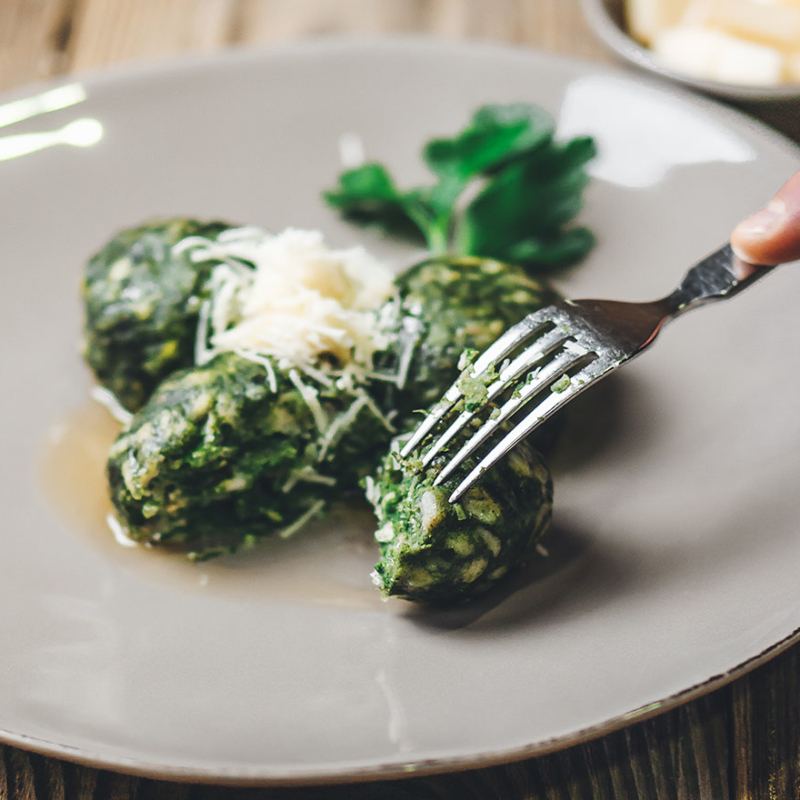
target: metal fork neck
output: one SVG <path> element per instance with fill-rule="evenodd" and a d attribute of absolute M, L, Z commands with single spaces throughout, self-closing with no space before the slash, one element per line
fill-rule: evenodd
<path fill-rule="evenodd" d="M 736 294 L 769 272 L 773 267 L 758 267 L 746 264 L 737 258 L 728 244 L 711 254 L 690 269 L 679 286 L 668 296 L 657 302 L 663 309 L 666 316 L 674 317 L 690 309 L 712 301 L 726 298 Z"/>

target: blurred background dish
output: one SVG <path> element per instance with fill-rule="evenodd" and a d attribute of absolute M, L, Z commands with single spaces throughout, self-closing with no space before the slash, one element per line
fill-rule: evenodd
<path fill-rule="evenodd" d="M 581 0 L 581 5 L 589 23 L 600 38 L 626 61 L 657 75 L 703 92 L 737 101 L 753 101 L 800 100 L 800 3 L 795 0 Z"/>

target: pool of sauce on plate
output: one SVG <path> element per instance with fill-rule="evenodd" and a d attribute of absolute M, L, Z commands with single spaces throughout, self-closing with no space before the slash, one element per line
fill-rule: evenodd
<path fill-rule="evenodd" d="M 130 547 L 117 543 L 106 519 L 113 510 L 106 490 L 105 465 L 108 450 L 118 433 L 120 426 L 99 403 L 88 400 L 47 429 L 39 470 L 40 483 L 48 502 L 67 528 L 124 569 L 138 572 L 143 578 L 179 586 L 181 590 L 202 592 L 214 595 L 268 601 L 358 608 L 384 612 L 394 603 L 384 603 L 368 577 L 376 556 L 371 540 L 374 518 L 368 508 L 335 508 L 326 520 L 315 523 L 291 539 L 269 538 L 254 549 L 202 563 L 191 563 L 181 554 L 138 545 Z"/>

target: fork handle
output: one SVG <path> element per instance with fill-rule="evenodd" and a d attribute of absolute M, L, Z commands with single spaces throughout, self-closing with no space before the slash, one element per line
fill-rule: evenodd
<path fill-rule="evenodd" d="M 674 317 L 690 309 L 709 302 L 734 296 L 772 270 L 774 266 L 754 266 L 741 261 L 733 252 L 730 244 L 726 244 L 690 269 L 679 286 L 661 302 L 665 305 L 667 314 Z"/>

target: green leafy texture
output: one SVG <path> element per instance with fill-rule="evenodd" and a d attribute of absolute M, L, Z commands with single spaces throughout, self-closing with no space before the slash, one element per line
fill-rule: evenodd
<path fill-rule="evenodd" d="M 582 258 L 594 245 L 594 238 L 586 228 L 564 229 L 565 225 L 577 215 L 583 204 L 582 193 L 589 179 L 584 166 L 597 152 L 591 138 L 576 138 L 565 144 L 554 144 L 508 167 L 485 187 L 465 211 L 458 233 L 460 246 L 466 251 L 523 264 L 536 264 L 540 270 Z"/>
<path fill-rule="evenodd" d="M 380 550 L 380 559 L 376 566 L 377 581 L 384 595 L 431 603 L 443 603 L 469 599 L 485 592 L 531 556 L 536 543 L 549 525 L 552 509 L 552 482 L 550 474 L 541 457 L 524 442 L 489 472 L 453 506 L 448 501 L 449 494 L 456 488 L 458 480 L 451 480 L 435 488 L 433 483 L 447 457 L 443 453 L 425 470 L 391 452 L 384 460 L 367 492 L 379 522 L 375 536 Z"/>
<path fill-rule="evenodd" d="M 392 324 L 397 332 L 393 344 L 383 358 L 385 371 L 395 371 L 405 349 L 411 347 L 411 358 L 407 380 L 401 389 L 389 389 L 383 406 L 398 412 L 398 426 L 419 422 L 419 416 L 411 414 L 436 402 L 459 375 L 458 360 L 465 350 L 483 351 L 505 330 L 530 313 L 556 300 L 554 291 L 529 276 L 520 267 L 488 259 L 447 257 L 443 255 L 415 265 L 397 278 L 399 302 Z"/>
<path fill-rule="evenodd" d="M 165 379 L 120 435 L 108 458 L 108 475 L 112 500 L 119 520 L 137 541 L 184 550 L 203 558 L 229 551 L 285 528 L 315 504 L 357 489 L 361 479 L 373 471 L 386 449 L 392 433 L 366 404 L 323 452 L 323 440 L 308 405 L 285 372 L 277 370 L 278 392 L 271 392 L 264 366 L 231 353 L 219 355 L 206 365 L 175 372 Z M 380 360 L 387 373 L 397 369 L 403 331 L 413 322 L 415 338 L 405 387 L 382 395 L 392 384 L 377 380 L 355 393 L 333 388 L 320 390 L 319 400 L 331 424 L 345 416 L 355 403 L 368 393 L 400 429 L 410 428 L 418 418 L 414 411 L 435 401 L 458 374 L 457 363 L 464 347 L 483 348 L 507 326 L 550 299 L 551 294 L 517 267 L 474 259 L 439 258 L 420 263 L 398 279 L 398 295 L 377 318 L 388 319 L 390 346 Z M 287 493 L 282 490 L 304 468 L 337 482 L 334 487 L 298 479 Z"/>
<path fill-rule="evenodd" d="M 582 208 L 582 194 L 588 180 L 584 165 L 596 154 L 593 140 L 584 136 L 562 143 L 553 142 L 554 125 L 549 115 L 537 106 L 516 104 L 483 106 L 473 116 L 468 126 L 453 138 L 434 139 L 425 146 L 422 157 L 437 180 L 435 184 L 402 191 L 384 166 L 373 162 L 340 174 L 337 188 L 323 194 L 328 203 L 354 221 L 378 225 L 391 234 L 409 236 L 421 233 L 433 253 L 448 252 L 505 260 L 521 264 L 532 272 L 545 271 L 580 260 L 592 247 L 595 239 L 587 229 L 567 227 Z"/>
<path fill-rule="evenodd" d="M 194 342 L 200 305 L 206 296 L 205 285 L 215 262 L 194 263 L 187 252 L 175 254 L 172 247 L 187 236 L 214 237 L 230 226 L 221 222 L 206 222 L 178 218 L 148 223 L 122 231 L 112 238 L 86 265 L 82 287 L 85 315 L 82 343 L 83 356 L 101 384 L 110 390 L 125 408 L 133 412 L 142 406 L 158 383 L 170 373 L 193 363 Z"/>
<path fill-rule="evenodd" d="M 380 164 L 370 163 L 358 168 L 344 172 L 339 177 L 339 184 L 336 190 L 324 193 L 324 197 L 330 205 L 340 210 L 348 219 L 365 224 L 378 224 L 390 233 L 413 239 L 421 239 L 431 223 L 434 216 L 433 209 L 415 192 L 402 193 L 396 186 L 389 172 Z"/>
<path fill-rule="evenodd" d="M 425 146 L 423 154 L 427 165 L 437 176 L 457 178 L 464 181 L 481 174 L 493 172 L 510 162 L 540 148 L 549 141 L 553 133 L 553 122 L 549 115 L 538 107 L 524 104 L 488 105 L 481 108 L 474 114 L 470 125 L 453 139 L 434 139 Z"/>
<path fill-rule="evenodd" d="M 380 419 L 364 405 L 326 448 L 308 405 L 284 373 L 277 371 L 277 393 L 269 387 L 265 367 L 230 353 L 220 355 L 204 366 L 176 372 L 164 381 L 121 433 L 110 452 L 107 467 L 111 498 L 121 524 L 136 541 L 187 550 L 196 558 L 206 558 L 233 550 L 286 528 L 321 501 L 341 497 L 343 489 L 353 489 L 374 466 L 392 436 Z M 332 425 L 361 395 L 333 389 L 320 392 L 319 401 Z M 296 476 L 303 469 L 336 481 L 334 486 Z M 287 480 L 295 483 L 287 491 Z"/>

